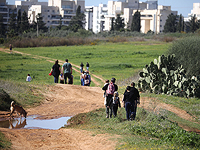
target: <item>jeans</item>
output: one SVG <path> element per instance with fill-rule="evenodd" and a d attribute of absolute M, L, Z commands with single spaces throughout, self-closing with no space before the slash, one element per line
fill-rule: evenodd
<path fill-rule="evenodd" d="M 81 81 L 81 85 L 84 86 L 84 79 L 82 77 Z"/>
<path fill-rule="evenodd" d="M 54 83 L 58 83 L 58 77 L 54 77 Z"/>
<path fill-rule="evenodd" d="M 132 106 L 130 102 L 126 102 L 125 104 L 126 116 L 127 120 L 130 120 L 130 118 L 132 111 Z"/>

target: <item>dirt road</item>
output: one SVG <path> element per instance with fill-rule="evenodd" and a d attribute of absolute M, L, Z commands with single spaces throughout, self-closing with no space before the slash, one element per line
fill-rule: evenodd
<path fill-rule="evenodd" d="M 94 149 L 98 150 L 102 149 L 107 150 L 111 150 L 115 148 L 116 141 L 110 140 L 111 136 L 106 134 L 99 134 L 94 136 L 93 133 L 87 131 L 74 129 L 61 129 L 57 130 L 37 129 L 8 129 L 0 128 L 0 131 L 4 133 L 11 141 L 14 149 L 19 150 L 24 150 L 41 149 L 47 150 L 51 149 L 52 150 L 56 149 L 79 150 L 94 150 Z M 33 108 L 27 110 L 29 116 L 34 114 L 42 116 L 41 118 L 45 119 L 56 118 L 66 116 L 72 116 L 76 114 L 86 112 L 103 107 L 103 94 L 102 90 L 98 87 L 86 87 L 74 85 L 63 85 L 59 84 L 54 87 L 49 87 L 49 90 L 47 90 L 47 93 L 44 93 L 46 99 L 43 104 L 37 107 Z"/>

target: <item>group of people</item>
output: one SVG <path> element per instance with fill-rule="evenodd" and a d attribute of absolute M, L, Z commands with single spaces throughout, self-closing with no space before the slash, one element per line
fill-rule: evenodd
<path fill-rule="evenodd" d="M 64 64 L 62 66 L 62 70 L 61 67 L 58 63 L 58 60 L 56 60 L 54 65 L 53 66 L 49 75 L 53 75 L 54 77 L 54 83 L 58 83 L 58 79 L 60 79 L 60 83 L 65 84 L 73 84 L 72 66 L 68 61 L 68 59 L 66 59 Z M 81 82 L 81 85 L 84 86 L 90 86 L 91 80 L 91 76 L 89 74 L 89 64 L 87 61 L 86 66 L 87 71 L 83 71 L 83 67 L 84 67 L 83 63 L 81 62 L 80 68 L 81 72 L 82 73 L 80 78 Z M 68 78 L 68 83 L 67 81 Z"/>
<path fill-rule="evenodd" d="M 72 70 L 72 66 L 68 61 L 68 59 L 66 59 L 64 64 L 62 66 L 62 70 L 61 67 L 58 63 L 58 60 L 56 60 L 54 65 L 53 66 L 51 70 L 51 73 L 54 77 L 54 83 L 58 83 L 58 78 L 60 78 L 60 83 L 65 84 L 73 84 L 73 79 Z M 68 78 L 68 82 L 67 80 Z"/>
<path fill-rule="evenodd" d="M 104 104 L 106 108 L 106 118 L 112 118 L 112 114 L 115 118 L 117 115 L 117 111 L 119 106 L 121 109 L 121 106 L 118 92 L 118 87 L 115 83 L 116 79 L 112 78 L 110 83 L 109 80 L 106 80 L 103 88 L 101 89 L 104 90 L 104 95 L 105 101 L 104 99 Z M 136 116 L 137 104 L 140 104 L 140 96 L 138 91 L 135 87 L 135 83 L 133 82 L 132 81 L 131 86 L 127 86 L 126 91 L 125 89 L 124 96 L 122 101 L 124 104 L 124 105 L 126 112 L 126 118 L 128 121 L 133 120 L 134 120 Z"/>
<path fill-rule="evenodd" d="M 80 77 L 82 87 L 83 86 L 90 86 L 91 80 L 91 76 L 89 75 L 89 71 L 82 71 L 82 73 Z"/>

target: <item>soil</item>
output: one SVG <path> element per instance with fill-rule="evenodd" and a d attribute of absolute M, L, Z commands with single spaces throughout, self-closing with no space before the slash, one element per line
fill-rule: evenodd
<path fill-rule="evenodd" d="M 118 138 L 121 138 L 117 135 L 115 136 L 107 134 L 95 134 L 91 132 L 83 130 L 77 129 L 66 129 L 62 128 L 58 130 L 38 129 L 12 129 L 0 128 L 0 130 L 5 136 L 11 140 L 12 144 L 12 149 L 20 150 L 35 149 L 43 150 L 51 149 L 80 150 L 85 149 L 90 150 L 110 150 L 115 149 Z M 37 115 L 40 117 L 37 119 L 49 119 L 62 117 L 73 116 L 77 114 L 82 113 L 88 112 L 96 109 L 104 107 L 103 102 L 104 104 L 103 92 L 100 87 L 87 87 L 75 85 L 57 84 L 54 86 L 49 86 L 45 93 L 42 93 L 45 98 L 43 102 L 40 106 L 32 108 L 27 109 L 28 115 Z M 189 115 L 188 113 L 182 110 L 171 105 L 166 104 L 157 102 L 151 99 L 142 97 L 139 107 L 141 107 L 159 112 L 160 108 L 168 110 L 173 112 L 178 115 L 178 116 L 187 120 L 195 122 L 194 117 Z M 0 112 L 0 120 L 5 119 L 9 117 L 9 112 Z M 97 85 L 99 85 L 97 81 L 93 82 Z M 8 52 L 8 51 L 0 49 L 1 51 Z M 185 128 L 186 130 L 191 131 L 191 129 Z M 102 80 L 99 76 L 95 76 Z M 196 131 L 200 133 L 199 130 Z"/>

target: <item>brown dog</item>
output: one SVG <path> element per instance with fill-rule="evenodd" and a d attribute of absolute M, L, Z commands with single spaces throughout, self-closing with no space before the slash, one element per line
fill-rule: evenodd
<path fill-rule="evenodd" d="M 10 111 L 11 109 L 10 117 L 11 117 L 15 110 L 17 113 L 19 117 L 19 114 L 21 118 L 22 116 L 23 115 L 26 119 L 27 113 L 22 107 L 22 106 L 15 105 L 13 100 L 11 103 Z"/>

